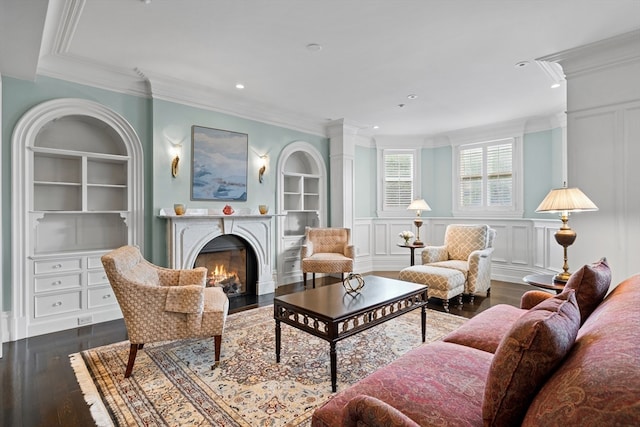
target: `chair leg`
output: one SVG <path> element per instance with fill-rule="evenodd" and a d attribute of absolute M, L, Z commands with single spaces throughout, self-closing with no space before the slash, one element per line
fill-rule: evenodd
<path fill-rule="evenodd" d="M 143 349 L 142 348 L 144 344 L 131 344 L 130 347 L 128 362 L 125 373 L 124 377 L 126 378 L 130 377 L 136 357 L 138 348 L 139 349 Z"/>
<path fill-rule="evenodd" d="M 214 347 L 215 361 L 214 365 L 212 365 L 211 369 L 213 369 L 219 364 L 220 360 L 221 347 L 222 337 L 221 335 L 217 335 L 215 336 L 214 337 Z"/>
<path fill-rule="evenodd" d="M 449 313 L 449 300 L 445 298 L 446 299 L 442 299 L 443 307 L 445 312 L 448 313 Z"/>
<path fill-rule="evenodd" d="M 303 274 L 303 281 L 304 287 L 306 290 L 307 282 L 307 274 L 305 271 Z"/>
<path fill-rule="evenodd" d="M 490 297 L 490 292 L 491 288 L 488 288 L 486 293 L 487 297 Z"/>

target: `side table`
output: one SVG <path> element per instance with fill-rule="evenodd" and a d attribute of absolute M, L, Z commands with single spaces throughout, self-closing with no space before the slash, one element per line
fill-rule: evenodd
<path fill-rule="evenodd" d="M 410 266 L 414 266 L 415 262 L 415 249 L 418 248 L 424 248 L 424 245 L 404 244 L 397 244 L 397 246 L 410 249 Z"/>
<path fill-rule="evenodd" d="M 557 281 L 554 280 L 554 275 L 550 274 L 534 274 L 532 275 L 528 275 L 523 278 L 523 281 L 530 285 L 549 290 L 553 290 L 557 294 L 561 293 L 564 289 L 566 283 Z"/>

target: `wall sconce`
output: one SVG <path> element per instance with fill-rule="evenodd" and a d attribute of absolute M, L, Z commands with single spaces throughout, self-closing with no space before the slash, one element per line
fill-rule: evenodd
<path fill-rule="evenodd" d="M 261 156 L 260 157 L 260 167 L 258 171 L 258 178 L 260 183 L 263 183 L 263 176 L 266 170 L 267 160 L 268 162 L 268 157 L 267 155 L 263 155 Z"/>
<path fill-rule="evenodd" d="M 170 150 L 170 155 L 172 159 L 171 162 L 171 174 L 173 178 L 177 177 L 179 169 L 179 165 L 181 150 L 181 144 L 173 144 L 172 142 L 172 146 Z"/>

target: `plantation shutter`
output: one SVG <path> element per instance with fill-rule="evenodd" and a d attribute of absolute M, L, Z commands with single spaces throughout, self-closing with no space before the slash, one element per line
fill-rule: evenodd
<path fill-rule="evenodd" d="M 412 153 L 392 152 L 385 152 L 384 157 L 384 202 L 385 208 L 406 208 L 411 202 L 413 198 L 413 179 L 414 157 Z"/>
<path fill-rule="evenodd" d="M 468 148 L 461 148 L 459 152 L 459 208 L 476 208 L 509 207 L 513 206 L 513 166 L 514 144 L 513 139 L 504 140 L 494 141 L 473 145 Z"/>
<path fill-rule="evenodd" d="M 487 206 L 510 206 L 512 203 L 512 163 L 513 165 L 512 155 L 513 149 L 512 144 L 503 144 L 487 147 Z"/>
<path fill-rule="evenodd" d="M 477 207 L 482 206 L 483 202 L 482 198 L 483 178 L 483 149 L 479 147 L 475 148 L 461 150 L 460 155 L 460 206 L 465 207 Z"/>

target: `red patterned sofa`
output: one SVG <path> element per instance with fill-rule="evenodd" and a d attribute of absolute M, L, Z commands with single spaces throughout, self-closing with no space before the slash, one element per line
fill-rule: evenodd
<path fill-rule="evenodd" d="M 631 277 L 617 286 L 604 298 L 610 286 L 610 272 L 605 259 L 585 266 L 572 275 L 562 294 L 556 296 L 543 291 L 530 291 L 523 296 L 520 308 L 500 304 L 486 310 L 440 341 L 421 346 L 337 394 L 313 413 L 312 427 L 357 426 L 581 426 L 640 426 L 640 274 Z"/>

